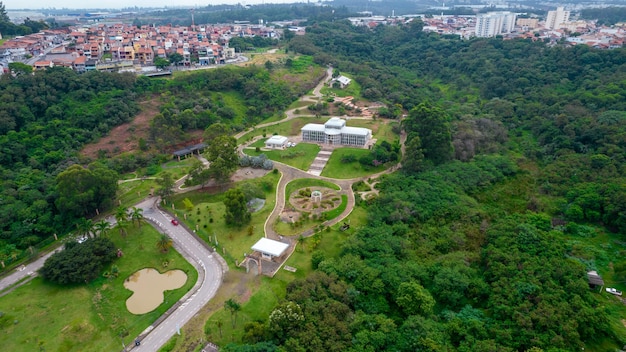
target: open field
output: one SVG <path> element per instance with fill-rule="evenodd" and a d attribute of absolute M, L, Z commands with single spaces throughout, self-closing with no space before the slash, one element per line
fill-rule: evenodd
<path fill-rule="evenodd" d="M 257 156 L 264 153 L 269 159 L 283 163 L 305 171 L 308 170 L 321 148 L 318 144 L 303 143 L 299 143 L 294 147 L 290 147 L 283 150 L 266 150 L 268 151 L 261 150 L 258 152 L 253 149 L 246 149 L 245 153 L 252 156 Z M 263 144 L 264 140 L 261 141 Z"/>
<path fill-rule="evenodd" d="M 273 210 L 276 196 L 276 187 L 280 174 L 269 173 L 263 177 L 236 183 L 233 187 L 246 183 L 255 183 L 263 190 L 265 198 L 265 204 L 260 211 L 252 213 L 251 222 L 240 227 L 227 226 L 224 219 L 225 207 L 223 203 L 223 193 L 203 191 L 178 194 L 173 197 L 177 217 L 192 229 L 197 230 L 198 235 L 204 240 L 213 245 L 224 258 L 231 268 L 235 268 L 235 260 L 242 262 L 244 252 L 250 252 L 250 247 L 263 236 L 263 227 L 266 219 Z M 189 211 L 184 208 L 183 201 L 187 197 L 194 205 L 193 210 Z M 252 235 L 247 233 L 252 226 Z M 215 242 L 215 235 L 217 239 L 217 246 Z"/>
<path fill-rule="evenodd" d="M 286 136 L 296 136 L 301 134 L 301 128 L 308 123 L 322 123 L 326 121 L 326 119 L 312 116 L 307 116 L 305 117 L 301 117 L 274 125 L 253 130 L 238 139 L 238 144 L 242 144 L 255 136 L 261 136 L 264 132 L 268 138 L 275 134 Z"/>
<path fill-rule="evenodd" d="M 233 330 L 230 312 L 220 307 L 228 298 L 240 299 L 234 295 L 238 292 L 233 292 L 233 296 L 223 295 L 221 301 L 211 301 L 217 311 L 211 315 L 202 328 L 207 333 L 206 338 L 222 346 L 232 342 L 242 342 L 243 328 L 246 323 L 256 322 L 265 323 L 267 318 L 276 305 L 284 298 L 285 289 L 292 280 L 305 278 L 312 271 L 311 262 L 311 256 L 313 252 L 320 251 L 324 253 L 325 258 L 334 258 L 338 257 L 341 246 L 366 220 L 366 212 L 364 208 L 356 207 L 346 221 L 351 223 L 351 229 L 344 232 L 338 231 L 339 225 L 335 226 L 328 231 L 324 231 L 306 239 L 303 247 L 298 243 L 298 248 L 290 257 L 285 264 L 297 269 L 295 273 L 284 270 L 280 270 L 273 278 L 250 276 L 254 274 L 237 274 L 238 276 L 246 275 L 248 293 L 243 296 L 246 302 L 243 302 L 241 311 L 237 315 L 235 327 Z M 179 352 L 184 349 L 174 349 Z M 197 325 L 196 330 L 201 328 Z M 221 325 L 221 335 L 220 330 L 219 325 Z"/>
<path fill-rule="evenodd" d="M 373 138 L 377 139 L 377 143 L 385 141 L 392 143 L 399 140 L 399 135 L 398 135 L 392 131 L 392 125 L 400 123 L 398 121 L 381 119 L 372 120 L 354 119 L 350 119 L 347 121 L 347 125 L 353 127 L 361 127 L 371 129 Z"/>
<path fill-rule="evenodd" d="M 340 179 L 348 179 L 365 176 L 380 172 L 385 170 L 385 165 L 380 165 L 375 167 L 373 166 L 366 168 L 357 161 L 362 156 L 367 155 L 371 152 L 367 149 L 353 148 L 340 148 L 334 150 L 329 159 L 321 174 L 323 176 Z M 356 160 L 349 163 L 343 163 L 342 158 L 347 155 L 354 155 Z"/>
<path fill-rule="evenodd" d="M 0 330 L 3 337 L 3 351 L 30 351 L 37 350 L 58 351 L 111 351 L 120 350 L 122 342 L 130 344 L 134 338 L 187 292 L 197 280 L 197 271 L 174 250 L 161 254 L 155 245 L 160 235 L 149 225 L 145 224 L 140 228 L 131 225 L 126 239 L 121 238 L 117 229 L 111 230 L 109 236 L 124 253 L 123 257 L 116 260 L 113 264 L 119 268 L 119 276 L 115 278 L 106 278 L 102 277 L 87 285 L 68 287 L 63 287 L 43 282 L 42 278 L 37 278 L 0 299 L 0 311 L 4 313 L 0 321 Z M 166 270 L 180 269 L 186 272 L 188 276 L 186 284 L 180 289 L 165 293 L 166 302 L 152 312 L 137 316 L 128 312 L 124 302 L 133 293 L 123 287 L 124 280 L 134 272 L 145 267 L 154 267 L 162 272 Z M 163 262 L 168 262 L 167 269 L 163 267 Z"/>

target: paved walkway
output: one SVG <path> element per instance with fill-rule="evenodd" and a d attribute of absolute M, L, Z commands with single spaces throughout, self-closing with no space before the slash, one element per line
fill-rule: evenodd
<path fill-rule="evenodd" d="M 332 149 L 329 149 L 322 147 L 318 153 L 318 154 L 310 166 L 307 172 L 311 174 L 316 176 L 320 176 L 330 157 L 332 153 Z"/>

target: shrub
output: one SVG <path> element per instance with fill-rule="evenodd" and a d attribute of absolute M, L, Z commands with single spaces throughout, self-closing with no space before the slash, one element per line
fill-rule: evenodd
<path fill-rule="evenodd" d="M 63 285 L 82 283 L 86 283 L 93 280 L 99 276 L 104 266 L 112 262 L 116 257 L 117 249 L 110 239 L 102 237 L 91 238 L 82 243 L 72 242 L 67 243 L 64 250 L 54 254 L 49 258 L 46 261 L 40 272 L 43 278 L 48 281 Z"/>
<path fill-rule="evenodd" d="M 347 154 L 343 156 L 342 155 L 341 162 L 344 163 L 351 163 L 357 160 L 354 154 Z"/>

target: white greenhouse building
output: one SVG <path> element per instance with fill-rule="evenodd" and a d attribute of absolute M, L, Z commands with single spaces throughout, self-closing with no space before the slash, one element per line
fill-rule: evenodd
<path fill-rule="evenodd" d="M 276 135 L 275 135 L 265 141 L 265 144 L 266 148 L 277 149 L 285 149 L 285 146 L 286 148 L 288 142 L 288 138 L 284 136 Z"/>
<path fill-rule="evenodd" d="M 328 144 L 354 146 L 365 146 L 367 142 L 371 139 L 372 133 L 370 129 L 357 127 L 348 127 L 345 120 L 337 117 L 333 117 L 324 124 L 316 124 L 310 123 L 301 128 L 303 142 L 307 141 Z"/>

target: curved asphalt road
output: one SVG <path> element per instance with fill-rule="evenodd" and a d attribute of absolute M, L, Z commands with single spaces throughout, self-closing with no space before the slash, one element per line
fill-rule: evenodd
<path fill-rule="evenodd" d="M 227 264 L 218 254 L 211 251 L 182 225 L 175 226 L 171 222 L 172 217 L 155 206 L 159 198 L 153 197 L 147 199 L 136 205 L 143 210 L 144 219 L 160 232 L 165 233 L 172 238 L 174 246 L 198 271 L 198 280 L 192 289 L 168 311 L 157 320 L 158 324 L 150 326 L 136 338 L 141 341 L 141 345 L 135 348 L 134 343 L 135 338 L 127 337 L 124 341 L 127 348 L 136 351 L 156 351 L 193 317 L 216 293 L 222 282 L 223 273 L 228 270 Z M 0 291 L 9 287 L 23 279 L 34 276 L 43 265 L 46 259 L 57 251 L 51 251 L 37 260 L 24 266 L 12 274 L 0 280 Z M 106 219 L 114 224 L 114 218 L 110 217 Z"/>
<path fill-rule="evenodd" d="M 156 351 L 185 325 L 216 293 L 222 282 L 223 272 L 228 268 L 223 259 L 216 253 L 212 252 L 182 225 L 175 226 L 171 222 L 172 217 L 156 207 L 157 197 L 152 197 L 140 203 L 136 206 L 143 209 L 144 218 L 159 231 L 165 233 L 172 238 L 175 248 L 198 270 L 198 280 L 192 290 L 158 320 L 164 319 L 155 327 L 151 325 L 137 338 L 141 341 L 141 345 L 133 348 L 133 351 Z"/>

